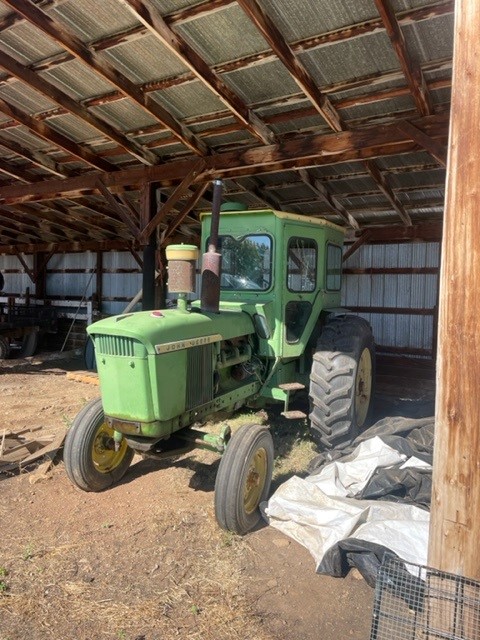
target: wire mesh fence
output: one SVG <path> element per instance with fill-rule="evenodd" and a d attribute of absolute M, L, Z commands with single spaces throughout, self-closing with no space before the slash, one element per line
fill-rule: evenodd
<path fill-rule="evenodd" d="M 387 555 L 379 571 L 376 586 L 372 625 L 370 640 L 480 640 L 480 582 L 427 567 L 406 563 L 395 556 Z"/>

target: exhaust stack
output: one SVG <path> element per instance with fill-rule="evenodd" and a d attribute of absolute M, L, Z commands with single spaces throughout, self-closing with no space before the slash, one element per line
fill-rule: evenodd
<path fill-rule="evenodd" d="M 217 250 L 220 215 L 220 210 L 223 184 L 221 179 L 214 180 L 212 210 L 210 237 L 207 252 L 203 254 L 202 261 L 201 302 L 201 310 L 212 313 L 219 313 L 220 289 L 221 267 L 221 262 L 222 256 Z"/>

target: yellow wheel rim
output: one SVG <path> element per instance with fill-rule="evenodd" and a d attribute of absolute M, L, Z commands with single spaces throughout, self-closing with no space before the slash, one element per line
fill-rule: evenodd
<path fill-rule="evenodd" d="M 245 484 L 244 493 L 244 508 L 246 513 L 250 514 L 254 512 L 258 506 L 264 488 L 267 475 L 267 451 L 263 448 L 259 448 L 255 453 L 250 463 Z"/>
<path fill-rule="evenodd" d="M 366 347 L 362 353 L 358 365 L 355 384 L 355 406 L 356 422 L 358 427 L 362 427 L 366 419 L 371 399 L 372 385 L 372 360 L 370 350 Z"/>
<path fill-rule="evenodd" d="M 104 421 L 99 427 L 95 435 L 92 447 L 92 460 L 97 471 L 101 473 L 109 473 L 120 465 L 126 454 L 128 446 L 124 439 L 117 445 L 119 450 L 115 450 L 114 431 Z"/>

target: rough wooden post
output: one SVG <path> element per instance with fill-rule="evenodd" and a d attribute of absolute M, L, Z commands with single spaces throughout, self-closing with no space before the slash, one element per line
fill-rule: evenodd
<path fill-rule="evenodd" d="M 147 243 L 143 248 L 143 268 L 142 285 L 143 291 L 142 306 L 142 310 L 151 310 L 155 308 L 155 258 L 157 242 L 156 241 L 156 231 L 155 228 L 148 238 Z M 156 183 L 148 183 L 143 187 L 141 209 L 141 225 L 143 229 L 155 215 L 157 211 L 156 192 Z"/>
<path fill-rule="evenodd" d="M 437 372 L 436 434 L 429 556 L 429 564 L 437 568 L 475 579 L 480 578 L 480 260 L 480 2 L 476 0 L 457 0 L 455 10 L 455 36 L 452 103 L 450 133 L 440 287 L 439 330 Z"/>

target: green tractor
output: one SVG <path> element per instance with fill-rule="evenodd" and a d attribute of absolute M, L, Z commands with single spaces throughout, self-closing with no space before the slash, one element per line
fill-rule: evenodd
<path fill-rule="evenodd" d="M 274 456 L 272 437 L 267 426 L 246 424 L 231 436 L 227 425 L 218 436 L 193 428 L 215 412 L 236 409 L 244 405 L 258 409 L 272 402 L 284 404 L 284 417 L 298 419 L 307 416 L 290 408 L 293 395 L 309 386 L 311 435 L 322 448 L 332 448 L 351 441 L 366 422 L 371 403 L 374 368 L 374 343 L 369 323 L 340 309 L 343 229 L 324 220 L 269 210 L 220 212 L 221 181 L 215 184 L 212 214 L 202 214 L 202 245 L 207 249 L 203 257 L 201 299 L 188 304 L 187 294 L 195 291 L 197 248 L 191 245 L 176 245 L 168 247 L 169 290 L 177 296 L 177 308 L 124 314 L 97 321 L 87 329 L 94 343 L 102 398 L 91 402 L 78 414 L 65 440 L 64 461 L 69 478 L 84 491 L 102 491 L 123 478 L 135 452 L 154 457 L 174 456 L 197 447 L 213 450 L 222 455 L 215 485 L 215 514 L 220 527 L 242 534 L 253 528 L 260 516 L 259 504 L 269 496 Z"/>

